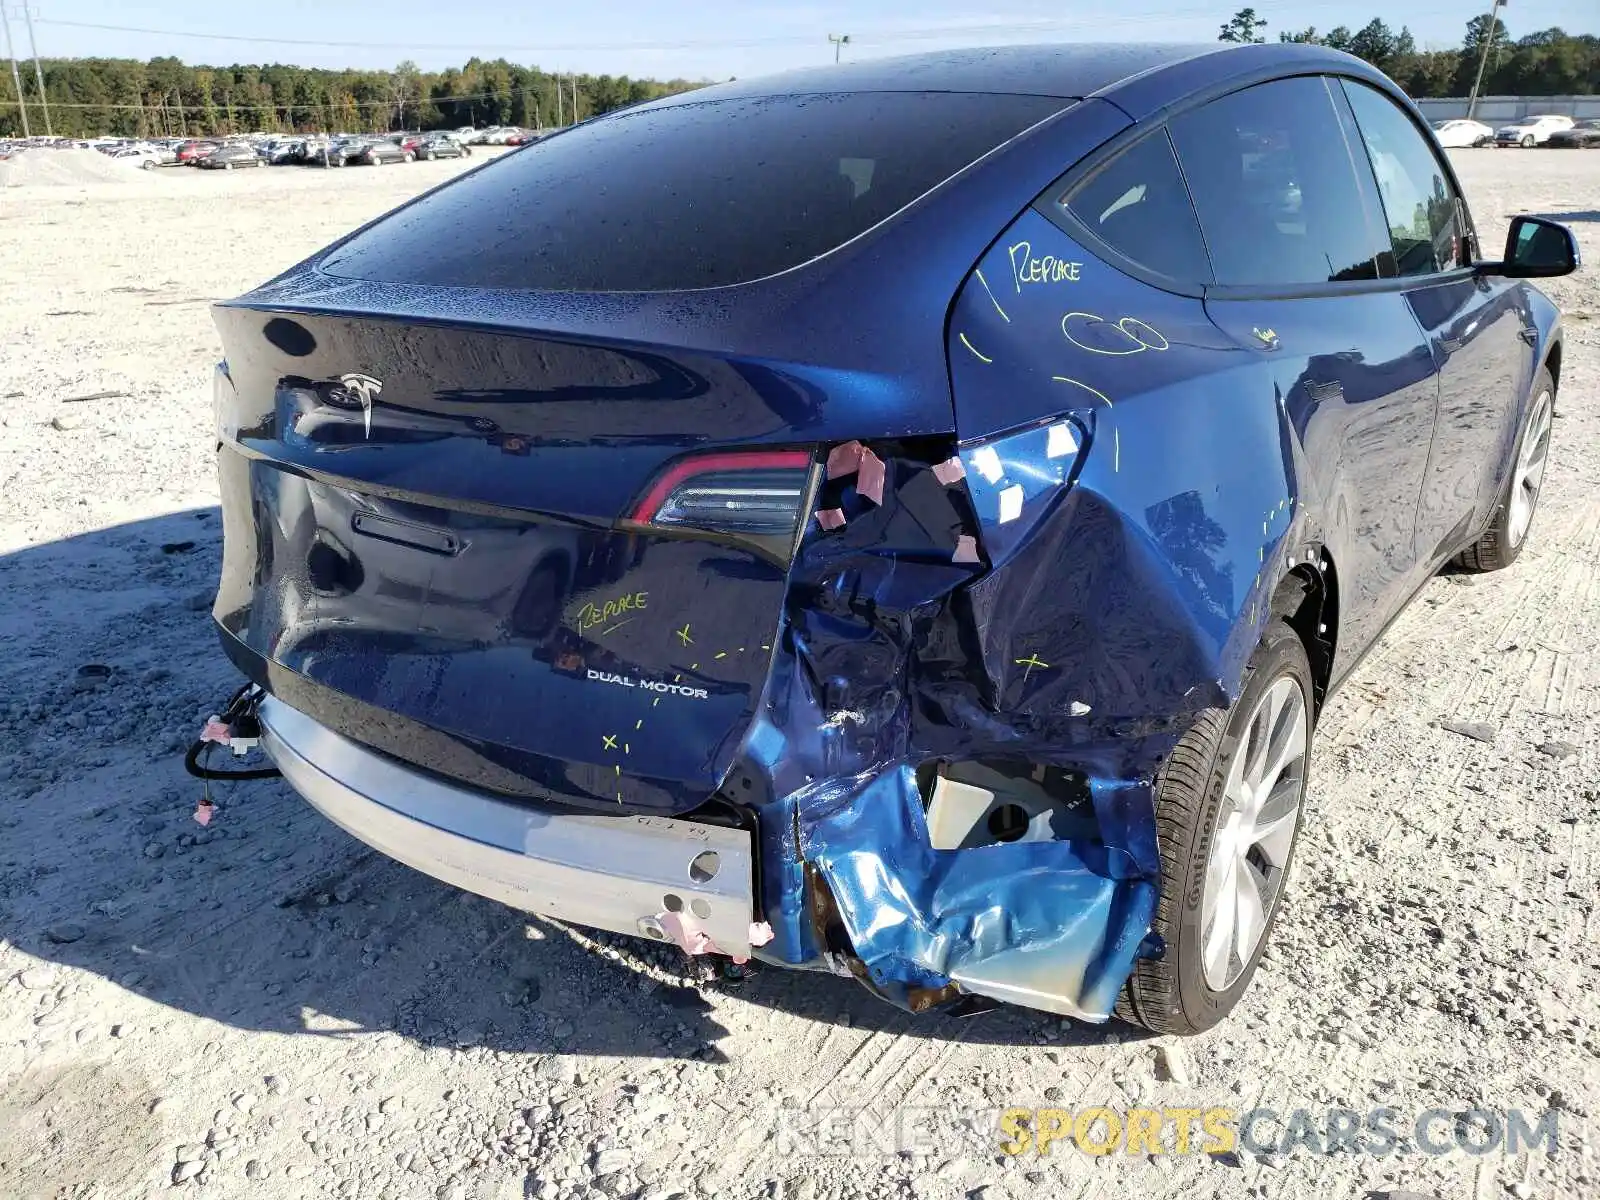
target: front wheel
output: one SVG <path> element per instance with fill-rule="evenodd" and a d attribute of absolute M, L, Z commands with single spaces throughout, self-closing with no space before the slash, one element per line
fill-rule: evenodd
<path fill-rule="evenodd" d="M 1453 560 L 1455 567 L 1470 573 L 1483 573 L 1503 569 L 1516 560 L 1525 544 L 1537 506 L 1547 463 L 1553 422 L 1554 384 L 1548 370 L 1541 368 L 1535 380 L 1532 399 L 1517 442 L 1511 472 L 1489 525 L 1475 542 Z"/>
<path fill-rule="evenodd" d="M 403 160 L 408 163 L 415 161 L 416 157 L 413 153 L 408 151 L 404 153 Z"/>
<path fill-rule="evenodd" d="M 1520 144 L 1522 148 L 1532 148 L 1535 144 L 1535 138 L 1531 135 L 1525 135 L 1521 140 Z"/>
<path fill-rule="evenodd" d="M 223 164 L 223 169 L 226 171 L 230 171 L 234 169 L 234 165 L 231 161 Z"/>
<path fill-rule="evenodd" d="M 147 159 L 141 165 L 141 170 L 148 171 L 155 169 L 157 165 L 155 161 Z"/>
<path fill-rule="evenodd" d="M 1151 931 L 1164 939 L 1164 956 L 1138 961 L 1118 1013 L 1160 1034 L 1194 1034 L 1214 1026 L 1229 1013 L 1246 990 L 1270 936 L 1288 880 L 1305 797 L 1313 726 L 1311 670 L 1302 642 L 1286 622 L 1275 618 L 1267 627 L 1244 672 L 1240 694 L 1230 710 L 1208 710 L 1180 740 L 1157 779 L 1156 813 L 1162 868 L 1161 893 Z"/>

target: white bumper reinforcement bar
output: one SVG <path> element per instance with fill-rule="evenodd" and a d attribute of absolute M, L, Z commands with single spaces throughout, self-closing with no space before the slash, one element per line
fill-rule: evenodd
<path fill-rule="evenodd" d="M 740 959 L 749 955 L 753 900 L 752 842 L 749 832 L 675 818 L 635 815 L 594 815 L 519 804 L 427 775 L 338 734 L 282 702 L 267 696 L 259 707 L 263 746 L 290 786 L 328 818 L 376 850 L 437 879 L 519 909 L 590 927 L 666 940 L 659 918 L 663 913 L 682 912 L 706 932 L 719 950 Z"/>

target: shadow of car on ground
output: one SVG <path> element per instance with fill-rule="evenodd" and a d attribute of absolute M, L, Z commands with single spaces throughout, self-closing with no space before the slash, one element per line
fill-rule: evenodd
<path fill-rule="evenodd" d="M 706 993 L 670 981 L 689 970 L 676 950 L 626 936 L 597 940 L 454 889 L 377 854 L 322 818 L 278 779 L 211 785 L 217 815 L 206 828 L 191 819 L 202 789 L 182 768 L 186 745 L 239 682 L 217 645 L 208 610 L 221 555 L 219 514 L 204 508 L 122 525 L 0 556 L 0 915 L 0 937 L 36 958 L 84 970 L 171 1008 L 242 1029 L 326 1037 L 387 1030 L 424 1045 L 718 1061 L 725 1002 L 763 1007 L 805 1020 L 923 1038 L 999 1044 L 1080 1044 L 1145 1036 L 1120 1022 L 1096 1028 L 1010 1007 L 964 1019 L 903 1014 L 847 979 L 764 968 L 733 988 L 719 981 Z"/>

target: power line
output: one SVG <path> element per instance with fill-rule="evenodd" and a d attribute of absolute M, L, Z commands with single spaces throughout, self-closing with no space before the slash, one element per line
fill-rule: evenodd
<path fill-rule="evenodd" d="M 368 40 L 350 41 L 213 33 L 40 18 L 37 23 L 70 28 L 258 45 L 279 45 L 349 49 L 418 50 L 473 53 L 485 50 L 485 43 L 383 42 Z M 816 37 L 812 33 L 741 38 L 691 39 L 610 42 L 580 42 L 521 44 L 494 42 L 491 48 L 503 52 L 558 52 L 742 48 L 778 45 L 812 44 Z M 1057 30 L 1074 23 L 1057 19 L 1026 22 L 991 23 L 903 30 L 887 30 L 854 37 L 851 41 L 910 41 L 1006 34 L 1038 34 Z M 1205 14 L 1210 8 L 1193 10 Z"/>
<path fill-rule="evenodd" d="M 814 45 L 815 33 L 722 38 L 576 42 L 553 42 L 518 44 L 494 41 L 487 43 L 391 42 L 262 36 L 88 22 L 39 17 L 37 23 L 56 27 L 248 45 L 480 54 L 535 53 L 546 54 L 605 51 L 656 51 Z M 893 43 L 1009 37 L 1040 37 L 1085 27 L 1104 30 L 1105 21 L 1051 19 L 1030 21 L 991 22 L 904 29 L 882 29 L 850 34 L 850 43 L 884 45 Z M 1215 4 L 1154 10 L 1113 22 L 1117 26 L 1143 27 L 1168 24 L 1180 18 L 1214 16 Z M 1348 8 L 1346 0 L 1314 0 L 1298 11 Z M 1452 6 L 1412 12 L 1412 19 L 1456 11 Z"/>

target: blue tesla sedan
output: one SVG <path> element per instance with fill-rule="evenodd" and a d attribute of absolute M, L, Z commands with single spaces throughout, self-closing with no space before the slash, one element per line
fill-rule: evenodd
<path fill-rule="evenodd" d="M 227 355 L 214 380 L 226 549 L 214 614 L 226 650 L 250 682 L 233 706 L 296 791 L 359 839 L 433 876 L 542 916 L 677 944 L 687 952 L 843 973 L 911 1011 L 1006 1002 L 1183 1034 L 1217 1023 L 1246 989 L 1283 899 L 1305 802 L 1313 729 L 1330 694 L 1436 571 L 1505 568 L 1525 545 L 1540 494 L 1563 360 L 1557 308 L 1527 280 L 1576 269 L 1569 232 L 1534 216 L 1514 219 L 1503 252 L 1483 246 L 1452 168 L 1408 99 L 1369 65 L 1314 45 L 1016 47 L 865 62 L 707 88 L 588 121 L 433 189 L 214 313 Z"/>

